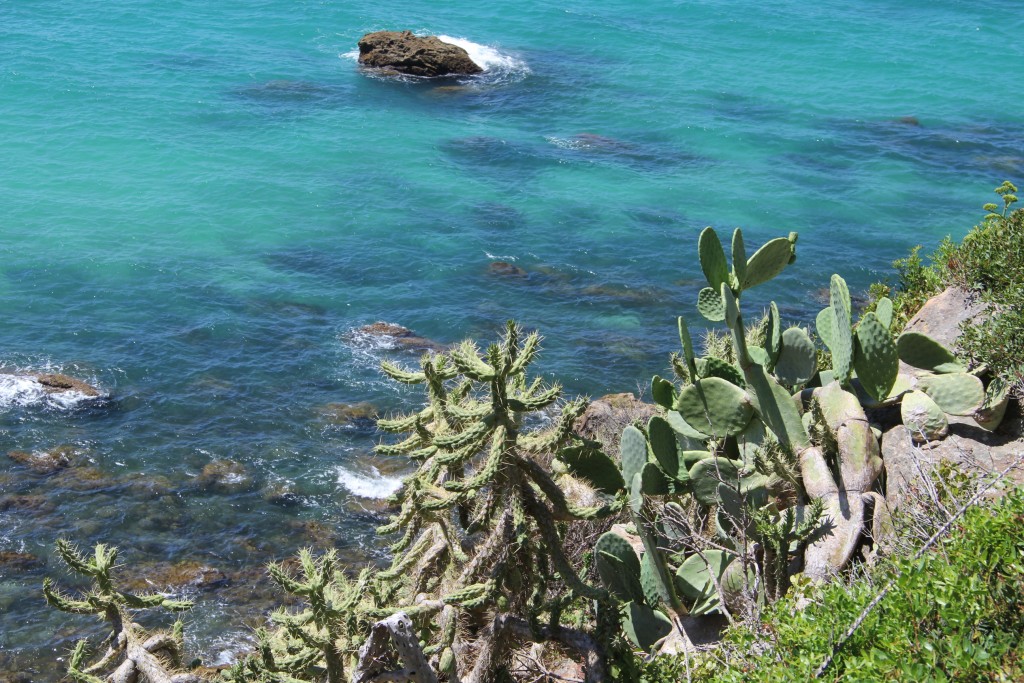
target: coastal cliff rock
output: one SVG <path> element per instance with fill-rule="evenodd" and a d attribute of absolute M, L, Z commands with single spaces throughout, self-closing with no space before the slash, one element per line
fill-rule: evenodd
<path fill-rule="evenodd" d="M 435 36 L 417 36 L 409 31 L 380 31 L 364 35 L 358 43 L 360 64 L 369 67 L 379 68 L 389 72 L 426 77 L 433 77 L 453 75 L 469 75 L 481 73 L 483 69 L 471 60 L 466 50 L 458 46 L 443 42 Z"/>
<path fill-rule="evenodd" d="M 575 432 L 583 437 L 601 442 L 609 453 L 616 453 L 623 428 L 638 420 L 645 422 L 652 416 L 659 413 L 658 407 L 644 402 L 633 394 L 629 392 L 605 395 L 593 401 L 576 421 L 574 428 Z"/>
<path fill-rule="evenodd" d="M 988 315 L 985 303 L 975 294 L 957 287 L 950 287 L 928 300 L 906 325 L 904 332 L 917 332 L 926 334 L 948 348 L 955 348 L 961 332 L 960 327 L 963 323 L 976 322 Z"/>

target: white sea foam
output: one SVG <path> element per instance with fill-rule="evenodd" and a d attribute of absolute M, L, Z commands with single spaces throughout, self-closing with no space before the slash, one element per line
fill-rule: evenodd
<path fill-rule="evenodd" d="M 12 407 L 23 407 L 37 405 L 43 405 L 62 410 L 72 410 L 83 402 L 95 398 L 76 391 L 48 392 L 44 386 L 33 378 L 24 375 L 0 374 L 0 410 L 8 409 Z"/>
<path fill-rule="evenodd" d="M 530 71 L 528 65 L 520 59 L 489 46 L 479 44 L 464 38 L 441 35 L 437 35 L 441 41 L 461 47 L 466 50 L 471 60 L 487 72 L 510 74 L 526 74 Z"/>
<path fill-rule="evenodd" d="M 375 468 L 371 468 L 372 474 L 362 474 L 338 467 L 338 483 L 354 495 L 365 498 L 384 499 L 397 491 L 402 485 L 401 477 L 384 476 Z"/>
<path fill-rule="evenodd" d="M 13 406 L 27 406 L 45 399 L 46 393 L 42 385 L 33 379 L 28 377 L 13 375 L 0 375 L 0 408 L 5 408 Z"/>

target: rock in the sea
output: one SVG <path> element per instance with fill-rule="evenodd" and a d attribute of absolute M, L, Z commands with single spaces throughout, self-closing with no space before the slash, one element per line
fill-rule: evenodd
<path fill-rule="evenodd" d="M 379 412 L 374 404 L 365 402 L 349 403 L 339 402 L 326 404 L 316 410 L 326 422 L 341 426 L 350 426 L 374 429 Z"/>
<path fill-rule="evenodd" d="M 40 383 L 48 393 L 72 392 L 77 392 L 90 397 L 99 396 L 99 391 L 90 385 L 80 380 L 61 374 L 35 374 L 30 376 Z"/>
<path fill-rule="evenodd" d="M 12 551 L 0 551 L 0 572 L 16 572 L 18 573 L 30 571 L 45 567 L 45 561 L 31 554 L 27 553 Z"/>
<path fill-rule="evenodd" d="M 228 494 L 237 493 L 251 490 L 255 483 L 252 476 L 248 472 L 243 464 L 232 460 L 223 459 L 213 461 L 205 465 L 198 479 L 199 486 L 204 490 Z"/>
<path fill-rule="evenodd" d="M 442 41 L 435 36 L 417 36 L 409 31 L 380 31 L 364 35 L 359 42 L 359 63 L 365 66 L 379 68 L 388 72 L 426 77 L 457 75 L 470 75 L 480 73 L 484 70 L 471 59 L 465 49 Z"/>
<path fill-rule="evenodd" d="M 380 321 L 359 328 L 354 331 L 354 336 L 372 337 L 386 340 L 396 347 L 417 351 L 443 351 L 446 347 L 430 339 L 416 335 L 412 330 L 396 324 Z"/>
<path fill-rule="evenodd" d="M 76 448 L 71 445 L 61 445 L 49 451 L 33 452 L 14 450 L 8 452 L 8 457 L 18 463 L 27 467 L 37 474 L 51 474 L 72 465 L 76 458 Z"/>
<path fill-rule="evenodd" d="M 524 278 L 529 275 L 524 269 L 511 263 L 503 261 L 496 261 L 489 264 L 488 271 L 491 275 L 513 278 Z"/>

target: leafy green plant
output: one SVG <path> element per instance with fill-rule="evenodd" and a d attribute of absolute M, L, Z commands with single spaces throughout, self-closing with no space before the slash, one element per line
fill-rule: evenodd
<path fill-rule="evenodd" d="M 964 325 L 957 352 L 973 367 L 985 368 L 1020 397 L 1024 396 L 1024 287 L 1018 275 L 1024 270 L 1024 210 L 1012 208 L 1018 200 L 1015 186 L 1007 181 L 995 189 L 1001 201 L 984 205 L 987 213 L 981 223 L 974 227 L 958 245 L 947 237 L 927 260 L 920 258 L 920 247 L 915 247 L 909 256 L 894 263 L 900 280 L 894 289 L 879 283 L 872 287 L 873 300 L 892 294 L 894 303 L 894 328 L 899 329 L 932 296 L 951 284 L 974 292 L 990 305 L 987 318 Z"/>
<path fill-rule="evenodd" d="M 993 506 L 970 509 L 952 535 L 918 560 L 894 556 L 873 570 L 869 579 L 824 585 L 803 582 L 766 612 L 764 624 L 738 626 L 727 635 L 725 649 L 694 666 L 703 667 L 709 681 L 809 681 L 826 656 L 831 653 L 837 634 L 847 629 L 876 594 L 879 586 L 898 574 L 897 584 L 839 652 L 827 676 L 831 680 L 904 680 L 1003 681 L 1020 680 L 1024 674 L 1024 575 L 1024 490 L 1018 489 Z"/>

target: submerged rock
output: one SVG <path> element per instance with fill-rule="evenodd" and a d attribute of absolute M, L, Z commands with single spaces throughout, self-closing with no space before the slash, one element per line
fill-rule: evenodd
<path fill-rule="evenodd" d="M 496 261 L 490 263 L 488 267 L 489 274 L 496 276 L 512 278 L 524 278 L 528 277 L 527 271 L 520 267 L 508 262 L 502 261 Z"/>
<path fill-rule="evenodd" d="M 47 485 L 55 489 L 65 489 L 77 491 L 96 491 L 116 487 L 119 482 L 108 474 L 93 466 L 79 466 L 59 470 L 56 475 L 49 479 Z"/>
<path fill-rule="evenodd" d="M 45 560 L 28 553 L 9 551 L 0 551 L 0 571 L 26 572 L 43 568 L 46 564 Z"/>
<path fill-rule="evenodd" d="M 416 335 L 412 330 L 396 324 L 379 321 L 372 324 L 361 327 L 354 331 L 353 336 L 358 338 L 359 336 L 386 340 L 392 346 L 417 351 L 442 351 L 446 348 L 433 340 Z"/>
<path fill-rule="evenodd" d="M 283 507 L 294 507 L 300 505 L 302 501 L 301 497 L 296 491 L 293 483 L 285 480 L 276 480 L 266 485 L 262 492 L 262 497 L 266 502 Z"/>
<path fill-rule="evenodd" d="M 50 511 L 54 508 L 54 504 L 47 496 L 36 494 L 20 494 L 18 495 L 7 495 L 0 497 L 0 512 L 9 511 L 15 511 L 19 513 L 41 513 Z"/>
<path fill-rule="evenodd" d="M 380 31 L 364 35 L 359 42 L 359 63 L 365 66 L 382 69 L 385 73 L 393 73 L 427 77 L 479 74 L 484 70 L 471 59 L 465 49 L 442 41 L 435 36 L 416 36 L 410 31 Z"/>
<path fill-rule="evenodd" d="M 186 560 L 172 564 L 149 564 L 129 565 L 123 571 L 123 583 L 129 590 L 175 589 L 191 588 L 203 591 L 221 588 L 230 584 L 230 579 L 223 571 L 196 560 Z"/>
<path fill-rule="evenodd" d="M 49 451 L 33 452 L 14 450 L 8 452 L 8 457 L 18 463 L 27 467 L 35 473 L 40 474 L 51 474 L 74 464 L 77 452 L 74 446 L 68 445 L 61 445 Z"/>
<path fill-rule="evenodd" d="M 233 460 L 221 459 L 206 464 L 197 479 L 199 486 L 204 490 L 227 494 L 243 492 L 252 489 L 255 483 L 253 478 L 243 464 Z"/>
<path fill-rule="evenodd" d="M 374 429 L 379 412 L 374 404 L 367 402 L 348 403 L 336 402 L 321 406 L 317 411 L 325 421 L 335 425 L 344 426 L 353 426 Z"/>

